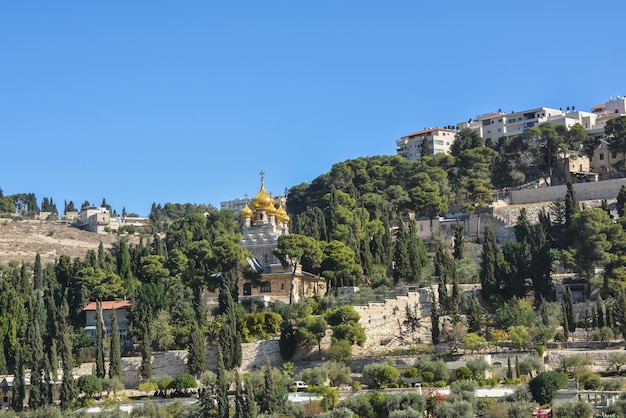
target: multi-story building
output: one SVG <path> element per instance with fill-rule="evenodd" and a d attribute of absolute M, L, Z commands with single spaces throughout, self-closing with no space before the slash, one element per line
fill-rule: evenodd
<path fill-rule="evenodd" d="M 89 206 L 82 208 L 79 214 L 79 219 L 78 224 L 79 228 L 92 232 L 103 233 L 105 232 L 105 228 L 109 227 L 111 218 L 108 209 L 104 207 Z"/>
<path fill-rule="evenodd" d="M 411 161 L 417 160 L 423 156 L 422 150 L 425 139 L 430 149 L 430 155 L 441 153 L 449 154 L 451 146 L 454 140 L 455 130 L 446 128 L 441 128 L 437 127 L 427 129 L 404 136 L 396 141 L 397 149 L 397 154 Z"/>
<path fill-rule="evenodd" d="M 220 202 L 220 209 L 228 209 L 232 211 L 237 215 L 241 212 L 242 209 L 246 206 L 247 200 L 248 199 L 238 198 L 237 199 L 226 201 Z"/>

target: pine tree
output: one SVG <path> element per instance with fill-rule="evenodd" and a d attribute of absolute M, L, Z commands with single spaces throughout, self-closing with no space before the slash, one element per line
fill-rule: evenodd
<path fill-rule="evenodd" d="M 279 347 L 281 358 L 286 361 L 291 360 L 291 359 L 295 353 L 297 347 L 296 332 L 290 320 L 283 320 L 281 327 L 281 333 L 279 341 Z"/>
<path fill-rule="evenodd" d="M 121 344 L 116 313 L 114 308 L 111 313 L 111 328 L 110 353 L 109 376 L 111 378 L 117 378 L 121 379 L 122 375 L 121 354 Z"/>
<path fill-rule="evenodd" d="M 105 361 L 104 334 L 102 312 L 102 305 L 100 301 L 97 302 L 96 319 L 96 376 L 99 378 L 103 378 L 106 376 Z"/>

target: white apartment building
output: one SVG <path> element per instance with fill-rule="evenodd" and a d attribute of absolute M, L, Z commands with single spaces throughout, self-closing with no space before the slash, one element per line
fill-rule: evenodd
<path fill-rule="evenodd" d="M 397 149 L 397 154 L 411 161 L 415 161 L 422 157 L 422 148 L 425 138 L 428 142 L 431 155 L 442 153 L 449 154 L 451 146 L 455 138 L 456 131 L 451 129 L 435 127 L 412 133 L 403 137 L 396 141 Z"/>

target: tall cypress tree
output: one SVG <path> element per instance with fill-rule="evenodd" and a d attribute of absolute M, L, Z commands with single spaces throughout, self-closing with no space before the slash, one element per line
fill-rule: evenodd
<path fill-rule="evenodd" d="M 500 288 L 498 274 L 498 267 L 499 249 L 494 235 L 490 228 L 485 227 L 484 234 L 484 241 L 482 251 L 480 277 L 482 288 L 481 294 L 484 299 L 489 300 L 491 296 L 499 293 Z"/>
<path fill-rule="evenodd" d="M 241 379 L 238 371 L 236 369 L 235 374 L 235 384 L 236 388 L 235 399 L 235 418 L 242 418 L 245 413 L 246 404 L 242 386 Z"/>
<path fill-rule="evenodd" d="M 33 272 L 33 287 L 35 290 L 39 290 L 43 289 L 43 274 L 41 261 L 41 257 L 39 253 L 36 254 L 34 269 Z"/>
<path fill-rule="evenodd" d="M 571 333 L 575 332 L 576 328 L 576 324 L 575 309 L 574 305 L 573 296 L 570 288 L 568 286 L 566 294 L 566 301 L 568 328 Z"/>
<path fill-rule="evenodd" d="M 15 365 L 11 406 L 14 411 L 19 412 L 23 411 L 25 396 L 25 392 L 24 369 L 21 344 L 18 342 L 15 347 Z"/>
<path fill-rule="evenodd" d="M 603 328 L 606 324 L 605 325 L 604 312 L 604 306 L 603 301 L 601 297 L 596 298 L 596 306 L 597 322 L 597 326 L 599 329 Z"/>
<path fill-rule="evenodd" d="M 455 226 L 454 245 L 453 258 L 456 260 L 462 260 L 464 257 L 464 234 L 463 236 L 464 227 L 463 223 L 457 221 L 456 228 Z"/>
<path fill-rule="evenodd" d="M 63 373 L 63 378 L 60 393 L 60 405 L 62 410 L 67 410 L 72 406 L 77 392 L 76 385 L 72 373 L 73 366 L 72 345 L 70 337 L 69 327 L 64 320 L 61 326 L 62 331 L 61 335 L 61 353 Z M 61 311 L 67 313 L 67 307 Z M 65 314 L 61 316 L 65 319 Z"/>
<path fill-rule="evenodd" d="M 439 318 L 439 312 L 438 303 L 433 292 L 432 296 L 431 315 L 431 334 L 433 345 L 439 344 L 440 331 Z"/>
<path fill-rule="evenodd" d="M 205 339 L 202 330 L 196 320 L 194 319 L 191 324 L 191 329 L 190 340 L 188 350 L 188 365 L 189 373 L 197 377 L 200 373 L 204 372 L 206 360 L 206 348 Z"/>
<path fill-rule="evenodd" d="M 408 235 L 403 224 L 401 224 L 396 235 L 394 251 L 394 272 L 393 270 L 394 283 L 398 283 L 402 281 L 406 282 L 410 282 L 410 278 L 412 275 L 411 266 L 411 262 L 408 245 Z"/>
<path fill-rule="evenodd" d="M 252 383 L 248 380 L 246 380 L 245 385 L 245 401 L 246 401 L 244 413 L 241 418 L 256 418 L 258 414 L 258 406 L 255 400 L 254 394 L 253 387 Z"/>
<path fill-rule="evenodd" d="M 567 183 L 567 191 L 565 199 L 565 220 L 566 226 L 569 226 L 574 215 L 580 212 L 580 206 L 577 197 L 576 193 L 571 183 Z"/>
<path fill-rule="evenodd" d="M 43 348 L 43 341 L 40 330 L 41 329 L 40 320 L 37 315 L 41 314 L 41 304 L 39 301 L 35 306 L 36 315 L 28 326 L 31 328 L 29 341 L 30 345 L 31 362 L 31 383 L 28 403 L 31 409 L 36 409 L 47 404 L 47 375 L 45 374 L 46 368 L 46 357 Z"/>
<path fill-rule="evenodd" d="M 117 318 L 115 309 L 112 309 L 111 316 L 111 327 L 110 354 L 109 377 L 112 378 L 117 378 L 121 379 L 122 375 L 121 354 L 121 343 L 120 338 Z"/>
<path fill-rule="evenodd" d="M 106 376 L 105 361 L 104 334 L 103 324 L 102 309 L 102 303 L 98 300 L 96 311 L 96 376 L 101 379 Z"/>
<path fill-rule="evenodd" d="M 221 346 L 218 346 L 217 382 L 216 380 L 217 403 L 218 411 L 217 418 L 228 418 L 229 416 L 228 387 L 228 383 L 226 379 L 226 371 L 223 357 L 222 352 L 223 350 Z"/>
<path fill-rule="evenodd" d="M 141 364 L 141 375 L 142 379 L 146 381 L 152 377 L 152 339 L 147 324 L 142 326 L 143 341 L 141 351 L 141 355 L 142 359 Z"/>
<path fill-rule="evenodd" d="M 272 367 L 270 363 L 269 359 L 266 355 L 263 369 L 264 379 L 264 395 L 262 399 L 261 405 L 261 411 L 267 415 L 271 415 L 277 412 L 278 406 L 272 373 Z"/>
<path fill-rule="evenodd" d="M 224 319 L 222 325 L 219 336 L 219 343 L 223 350 L 224 363 L 227 370 L 231 370 L 241 365 L 242 358 L 241 343 L 241 337 L 237 331 L 234 304 L 232 299 L 230 290 L 223 284 L 220 288 L 220 294 L 225 296 L 226 302 L 225 301 L 226 309 L 223 315 Z"/>

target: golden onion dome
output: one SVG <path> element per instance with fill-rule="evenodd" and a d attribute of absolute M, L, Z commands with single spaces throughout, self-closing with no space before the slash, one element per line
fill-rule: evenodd
<path fill-rule="evenodd" d="M 288 224 L 290 220 L 290 218 L 288 214 L 286 212 L 285 214 L 282 218 L 282 221 L 286 224 Z"/>
<path fill-rule="evenodd" d="M 283 206 L 281 203 L 276 211 L 276 217 L 281 219 L 286 215 L 286 211 Z"/>
<path fill-rule="evenodd" d="M 247 201 L 245 206 L 241 211 L 241 217 L 244 218 L 252 218 L 253 214 L 253 212 L 248 205 Z"/>
<path fill-rule="evenodd" d="M 272 199 L 270 195 L 265 191 L 264 185 L 262 182 L 260 192 L 252 199 L 252 205 L 255 210 L 267 210 L 272 204 Z"/>
<path fill-rule="evenodd" d="M 271 203 L 268 209 L 267 210 L 267 214 L 270 216 L 275 216 L 277 213 L 277 209 L 275 205 L 275 200 L 272 196 L 271 201 Z"/>

